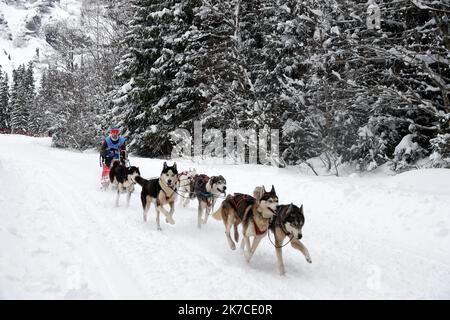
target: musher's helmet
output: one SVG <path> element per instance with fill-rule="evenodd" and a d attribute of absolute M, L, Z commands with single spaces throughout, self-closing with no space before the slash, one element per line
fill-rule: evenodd
<path fill-rule="evenodd" d="M 119 137 L 120 128 L 117 126 L 112 126 L 110 130 L 110 135 L 113 140 L 116 141 Z"/>
<path fill-rule="evenodd" d="M 120 128 L 117 126 L 112 126 L 110 129 L 110 133 L 118 133 L 120 132 Z"/>

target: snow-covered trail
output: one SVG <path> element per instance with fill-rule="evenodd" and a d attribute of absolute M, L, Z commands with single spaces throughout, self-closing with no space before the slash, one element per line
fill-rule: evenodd
<path fill-rule="evenodd" d="M 293 170 L 257 166 L 195 165 L 189 162 L 178 163 L 180 170 L 195 166 L 198 172 L 223 175 L 227 180 L 229 192 L 252 192 L 256 185 L 275 185 L 281 203 L 304 203 L 306 220 L 303 241 L 311 253 L 313 264 L 308 264 L 299 252 L 287 245 L 283 251 L 287 275 L 282 277 L 277 274 L 275 252 L 268 239 L 264 239 L 250 264 L 246 264 L 240 250 L 231 251 L 226 243 L 223 224 L 212 219 L 199 231 L 196 226 L 196 209 L 193 203 L 187 210 L 177 205 L 174 226 L 162 223 L 163 231 L 156 231 L 154 210 L 151 210 L 149 222 L 144 225 L 139 200 L 140 186 L 132 196 L 130 207 L 125 209 L 125 194 L 121 198 L 121 207 L 114 208 L 115 192 L 102 192 L 99 187 L 100 170 L 97 153 L 80 153 L 50 148 L 50 140 L 11 135 L 0 135 L 0 298 L 58 298 L 237 299 L 289 299 L 382 298 L 393 299 L 450 298 L 450 170 L 425 170 L 410 172 L 393 177 L 382 176 L 337 178 L 303 176 Z M 162 166 L 162 160 L 132 158 L 132 165 L 138 165 L 144 177 L 158 176 Z"/>

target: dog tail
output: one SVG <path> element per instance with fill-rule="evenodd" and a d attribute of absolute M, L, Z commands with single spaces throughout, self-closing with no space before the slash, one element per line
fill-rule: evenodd
<path fill-rule="evenodd" d="M 135 181 L 141 186 L 143 187 L 148 180 L 145 179 L 138 175 L 138 176 L 135 177 Z"/>
<path fill-rule="evenodd" d="M 222 212 L 223 208 L 223 204 L 221 204 L 221 205 L 217 211 L 212 215 L 213 218 L 220 221 L 221 220 L 223 219 L 223 215 Z"/>
<path fill-rule="evenodd" d="M 116 159 L 114 159 L 111 164 L 109 173 L 109 177 L 110 183 L 114 183 L 114 172 L 115 170 L 114 169 L 121 163 Z"/>
<path fill-rule="evenodd" d="M 253 196 L 256 200 L 256 202 L 259 202 L 264 192 L 264 188 L 262 186 L 258 186 L 254 189 Z"/>

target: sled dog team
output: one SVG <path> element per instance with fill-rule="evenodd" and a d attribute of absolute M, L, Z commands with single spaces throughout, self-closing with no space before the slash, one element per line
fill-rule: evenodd
<path fill-rule="evenodd" d="M 302 236 L 302 229 L 305 221 L 304 217 L 303 206 L 298 207 L 292 203 L 287 205 L 279 205 L 274 185 L 269 192 L 262 186 L 257 186 L 252 195 L 237 193 L 227 195 L 217 210 L 211 215 L 217 220 L 222 220 L 225 226 L 225 232 L 228 243 L 232 250 L 236 249 L 235 241 L 239 241 L 238 226 L 242 226 L 243 237 L 241 244 L 246 261 L 250 261 L 263 237 L 270 232 L 274 235 L 278 270 L 281 275 L 285 273 L 282 257 L 282 249 L 288 242 L 294 248 L 302 252 L 308 263 L 312 262 L 308 250 L 300 240 Z M 125 190 L 127 191 L 127 207 L 136 182 L 142 187 L 141 196 L 144 223 L 146 222 L 150 206 L 154 204 L 156 211 L 156 219 L 157 229 L 161 231 L 160 214 L 163 214 L 167 223 L 174 224 L 175 200 L 180 196 L 183 207 L 187 206 L 190 200 L 198 199 L 198 215 L 197 224 L 199 228 L 206 223 L 218 198 L 226 195 L 226 180 L 222 175 L 210 177 L 204 174 L 199 174 L 193 169 L 179 173 L 175 162 L 171 167 L 165 161 L 159 178 L 147 179 L 142 178 L 138 167 L 131 166 L 127 167 L 114 160 L 109 173 L 110 182 L 118 186 L 115 204 L 118 207 L 120 194 Z M 234 231 L 234 242 L 231 236 L 232 227 Z M 163 206 L 169 205 L 169 211 Z"/>

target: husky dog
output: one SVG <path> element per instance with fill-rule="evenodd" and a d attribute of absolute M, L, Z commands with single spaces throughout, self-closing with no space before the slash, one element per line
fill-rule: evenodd
<path fill-rule="evenodd" d="M 204 174 L 200 174 L 195 176 L 191 183 L 190 198 L 198 198 L 198 228 L 201 228 L 201 223 L 206 224 L 209 216 L 214 207 L 216 201 L 220 194 L 226 194 L 226 181 L 224 177 L 220 175 L 210 177 Z M 202 219 L 204 210 L 205 212 L 204 218 Z"/>
<path fill-rule="evenodd" d="M 127 167 L 121 164 L 120 164 L 119 160 L 113 160 L 109 174 L 109 179 L 112 184 L 117 184 L 117 194 L 115 204 L 116 208 L 119 204 L 119 200 L 120 194 L 125 188 L 127 191 L 127 208 L 129 205 L 130 200 L 131 194 L 134 190 L 134 186 L 136 182 L 136 178 L 140 176 L 140 172 L 138 167 L 130 166 L 132 167 Z"/>
<path fill-rule="evenodd" d="M 194 178 L 197 174 L 195 169 L 190 168 L 189 171 L 184 171 L 182 172 L 178 175 L 179 179 L 179 186 L 178 193 L 180 196 L 180 200 L 184 208 L 188 205 L 190 200 L 191 184 Z"/>
<path fill-rule="evenodd" d="M 282 252 L 283 240 L 287 237 L 291 239 L 291 246 L 296 249 L 302 252 L 308 263 L 313 263 L 307 249 L 300 240 L 302 237 L 302 228 L 305 221 L 303 209 L 303 205 L 299 208 L 291 203 L 290 205 L 281 205 L 277 207 L 276 214 L 270 223 L 270 230 L 275 234 L 275 244 L 277 259 L 278 270 L 281 275 L 285 274 L 285 271 L 282 256 Z"/>
<path fill-rule="evenodd" d="M 172 224 L 176 223 L 173 219 L 174 207 L 176 199 L 178 183 L 178 173 L 176 163 L 172 166 L 167 166 L 167 162 L 164 162 L 163 169 L 159 178 L 147 180 L 140 177 L 136 177 L 136 182 L 142 186 L 141 199 L 143 210 L 144 223 L 147 221 L 147 215 L 152 202 L 156 207 L 156 214 L 157 230 L 162 230 L 160 224 L 160 211 L 166 216 L 166 222 Z M 170 213 L 162 205 L 169 204 L 170 208 Z"/>
<path fill-rule="evenodd" d="M 273 185 L 270 192 L 266 192 L 264 186 L 257 198 L 244 194 L 239 194 L 229 195 L 222 203 L 219 209 L 212 216 L 218 220 L 223 220 L 226 228 L 226 235 L 229 245 L 232 250 L 236 250 L 236 246 L 231 238 L 230 233 L 231 227 L 234 226 L 235 241 L 238 242 L 239 238 L 238 229 L 238 225 L 242 223 L 243 227 L 243 232 L 242 249 L 248 248 L 245 252 L 245 259 L 249 262 L 261 240 L 267 233 L 269 228 L 269 222 L 275 212 L 279 200 Z M 250 237 L 254 237 L 253 243 L 250 245 Z"/>

